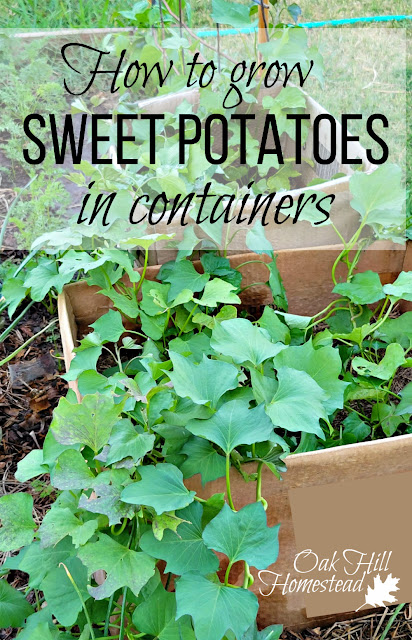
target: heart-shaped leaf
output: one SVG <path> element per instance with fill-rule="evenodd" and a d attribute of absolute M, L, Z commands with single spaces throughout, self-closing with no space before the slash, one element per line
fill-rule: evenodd
<path fill-rule="evenodd" d="M 8 551 L 15 550 L 32 542 L 34 534 L 35 524 L 32 516 L 33 504 L 33 499 L 31 495 L 27 493 L 16 493 L 5 495 L 0 498 L 0 518 L 2 525 L 0 532 L 0 551 Z"/>
<path fill-rule="evenodd" d="M 216 640 L 223 637 L 230 629 L 238 640 L 241 640 L 242 636 L 254 621 L 258 610 L 258 602 L 254 593 L 244 589 L 234 589 L 219 583 L 213 582 L 202 576 L 188 574 L 180 578 L 176 583 L 177 619 L 184 615 L 191 615 L 197 640 Z"/>
<path fill-rule="evenodd" d="M 108 443 L 113 426 L 117 421 L 127 398 L 117 405 L 111 397 L 96 394 L 84 396 L 80 404 L 73 404 L 65 398 L 61 398 L 59 404 L 55 410 L 51 428 L 57 441 L 63 444 L 74 444 L 81 443 L 88 446 L 97 454 L 103 446 Z"/>
<path fill-rule="evenodd" d="M 186 426 L 187 430 L 196 435 L 207 439 L 220 446 L 227 455 L 240 444 L 249 444 L 269 440 L 273 430 L 273 425 L 266 415 L 263 404 L 252 409 L 248 409 L 248 401 L 237 399 L 225 403 L 211 418 L 204 420 L 190 420 Z"/>
<path fill-rule="evenodd" d="M 170 358 L 173 364 L 173 371 L 168 373 L 177 394 L 183 398 L 188 397 L 192 399 L 196 404 L 205 404 L 210 401 L 211 406 L 215 407 L 218 401 L 225 392 L 238 386 L 237 378 L 238 372 L 237 368 L 231 364 L 216 360 L 212 360 L 204 356 L 202 361 L 198 365 L 177 353 L 169 352 Z"/>
<path fill-rule="evenodd" d="M 140 543 L 142 550 L 155 558 L 159 558 L 167 562 L 165 571 L 180 575 L 193 571 L 203 574 L 211 573 L 217 570 L 219 563 L 217 556 L 208 548 L 202 538 L 202 518 L 203 510 L 201 504 L 194 502 L 186 508 L 179 511 L 179 516 L 187 521 L 180 524 L 175 532 L 166 530 L 161 541 L 157 540 L 152 531 L 145 532 L 141 538 Z"/>
<path fill-rule="evenodd" d="M 121 500 L 128 503 L 135 504 L 141 504 L 153 507 L 158 514 L 168 511 L 172 511 L 184 508 L 192 502 L 194 498 L 195 492 L 189 490 L 184 486 L 182 472 L 172 464 L 165 463 L 154 466 L 147 466 L 139 467 L 139 472 L 141 477 L 140 481 L 128 485 L 123 491 L 121 495 Z"/>
<path fill-rule="evenodd" d="M 252 324 L 249 320 L 242 318 L 236 318 L 231 320 L 227 320 L 217 324 L 212 331 L 211 345 L 217 352 L 230 357 L 237 363 L 243 363 L 249 361 L 255 365 L 259 365 L 264 361 L 276 355 L 280 350 L 284 348 L 284 344 L 273 344 L 266 336 L 263 330 Z"/>
<path fill-rule="evenodd" d="M 108 597 L 113 593 L 124 586 L 128 586 L 134 595 L 138 595 L 142 588 L 155 573 L 155 560 L 144 553 L 134 551 L 118 543 L 107 535 L 100 534 L 98 541 L 88 543 L 78 551 L 78 556 L 81 561 L 88 569 L 89 575 L 101 569 L 106 572 L 106 579 L 100 586 L 88 588 L 90 594 L 98 601 Z"/>
<path fill-rule="evenodd" d="M 307 373 L 286 367 L 282 367 L 277 372 L 279 384 L 276 392 L 272 400 L 265 408 L 274 425 L 296 432 L 313 433 L 324 439 L 324 435 L 319 423 L 320 418 L 327 421 L 327 415 L 323 404 L 327 398 L 327 394 L 321 388 Z"/>
<path fill-rule="evenodd" d="M 220 512 L 206 527 L 203 533 L 203 539 L 208 547 L 225 554 L 232 564 L 240 560 L 245 560 L 248 564 L 260 569 L 265 569 L 276 561 L 279 549 L 278 538 L 279 524 L 271 528 L 267 526 L 266 512 L 261 502 L 256 502 L 247 505 L 238 512 L 234 512 L 226 503 Z"/>

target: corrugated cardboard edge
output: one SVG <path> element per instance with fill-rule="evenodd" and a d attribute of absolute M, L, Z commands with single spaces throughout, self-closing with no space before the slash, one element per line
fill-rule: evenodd
<path fill-rule="evenodd" d="M 320 484 L 399 472 L 412 469 L 412 434 L 393 438 L 289 456 L 286 460 L 288 471 L 284 476 L 283 482 L 279 482 L 265 469 L 263 479 L 265 496 L 268 500 L 268 525 L 284 522 L 280 532 L 280 553 L 276 566 L 280 572 L 285 570 L 293 560 L 296 549 L 288 492 L 290 488 Z M 66 368 L 70 366 L 77 337 L 77 321 L 76 310 L 82 313 L 83 322 L 87 313 L 90 324 L 109 308 L 109 301 L 103 296 L 95 294 L 97 287 L 90 287 L 83 282 L 66 285 L 57 302 Z M 286 600 L 274 602 L 260 598 L 258 622 L 261 627 L 278 622 L 289 628 L 297 629 L 313 626 L 324 626 L 356 615 L 351 613 L 315 618 L 307 618 L 302 594 L 293 594 Z M 306 287 L 304 276 L 323 273 L 324 269 L 329 269 L 332 255 L 336 255 L 341 246 L 322 247 L 320 251 L 309 249 L 286 250 L 278 252 L 278 265 L 284 278 L 283 269 L 291 269 L 291 277 L 299 280 L 299 267 L 305 266 L 305 271 L 301 272 L 300 285 Z M 402 270 L 410 270 L 412 266 L 412 244 L 408 243 L 407 251 L 391 247 L 365 253 L 362 259 L 361 270 L 371 269 L 378 272 L 383 282 L 393 281 Z M 232 470 L 233 493 L 237 509 L 254 500 L 254 483 L 245 483 L 236 471 Z M 199 478 L 195 476 L 190 482 L 190 487 L 203 496 L 226 490 L 220 479 L 202 488 Z M 308 303 L 315 295 L 317 302 L 321 298 L 318 281 L 312 281 L 312 291 L 306 291 L 304 302 L 308 314 L 315 312 Z M 266 262 L 269 258 L 248 253 L 230 257 L 232 266 L 237 266 L 248 260 L 258 259 Z M 262 265 L 253 264 L 246 275 L 246 282 L 261 281 L 259 271 L 267 269 Z M 152 266 L 146 273 L 147 279 L 155 279 L 160 266 Z M 72 382 L 68 385 L 80 396 L 76 383 Z M 254 590 L 258 592 L 258 583 L 255 579 Z M 329 293 L 332 286 L 327 282 Z"/>

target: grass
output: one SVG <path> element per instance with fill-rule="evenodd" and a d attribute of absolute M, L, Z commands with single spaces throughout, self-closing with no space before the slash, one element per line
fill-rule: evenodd
<path fill-rule="evenodd" d="M 101 27 L 117 26 L 125 20 L 118 13 L 122 10 L 131 10 L 135 1 L 125 2 L 121 0 L 51 0 L 0 0 L 0 27 L 27 28 Z M 406 15 L 411 13 L 409 0 L 352 0 L 342 3 L 331 0 L 300 0 L 299 4 L 302 10 L 301 21 L 315 21 L 344 18 L 379 15 Z M 209 26 L 213 24 L 211 17 L 211 0 L 192 0 L 192 26 Z M 249 0 L 241 0 L 242 4 L 250 4 Z"/>
<path fill-rule="evenodd" d="M 383 113 L 396 114 L 390 135 L 394 150 L 392 159 L 405 165 L 405 159 L 402 155 L 406 145 L 409 151 L 412 145 L 412 126 L 405 132 L 404 104 L 406 100 L 401 88 L 405 86 L 405 78 L 401 78 L 400 44 L 394 36 L 387 41 L 395 44 L 395 48 L 386 46 L 385 37 L 387 26 L 406 29 L 408 34 L 412 33 L 412 21 L 388 23 L 374 32 L 382 41 L 382 55 L 378 55 L 379 61 L 374 61 L 377 48 L 375 37 L 368 37 L 357 27 L 350 30 L 354 35 L 344 37 L 352 40 L 359 53 L 356 70 L 357 84 L 353 83 L 353 74 L 348 74 L 339 57 L 337 49 L 333 44 L 333 39 L 337 37 L 334 30 L 312 30 L 311 35 L 315 41 L 322 34 L 322 40 L 329 42 L 326 53 L 328 72 L 326 88 L 320 90 L 314 86 L 312 92 L 317 99 L 335 115 L 345 112 L 351 105 L 355 112 L 370 113 L 380 105 Z M 126 22 L 118 11 L 133 9 L 134 0 L 79 0 L 0 0 L 0 26 L 22 29 L 39 28 L 88 27 L 124 26 Z M 344 3 L 333 0 L 297 0 L 302 10 L 301 22 L 380 15 L 407 15 L 411 13 L 409 0 L 348 0 Z M 211 0 L 191 0 L 193 27 L 214 26 L 211 16 Z M 408 90 L 406 99 L 407 117 L 412 105 L 412 95 L 410 90 L 412 82 L 412 59 L 409 55 L 406 72 L 406 86 Z M 363 102 L 362 88 L 371 81 L 376 91 L 367 91 L 368 103 Z M 410 152 L 406 161 L 408 184 L 412 173 L 412 161 Z M 281 20 L 288 20 L 289 16 L 283 10 Z M 250 4 L 250 0 L 238 0 L 243 4 Z M 279 6 L 284 6 L 282 0 L 279 0 Z M 385 66 L 385 55 L 389 57 Z"/>

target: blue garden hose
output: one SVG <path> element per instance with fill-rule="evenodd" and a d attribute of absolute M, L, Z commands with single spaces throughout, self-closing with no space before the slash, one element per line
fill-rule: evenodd
<path fill-rule="evenodd" d="M 316 28 L 326 26 L 338 26 L 362 23 L 387 22 L 397 21 L 412 20 L 412 15 L 396 15 L 394 16 L 376 16 L 352 18 L 320 21 L 318 22 L 309 22 L 299 23 L 298 26 L 309 28 Z M 256 33 L 258 27 L 252 26 L 247 27 L 219 29 L 219 35 L 221 36 Z M 196 32 L 197 36 L 201 38 L 217 36 L 217 30 L 208 30 L 206 31 L 200 30 Z"/>

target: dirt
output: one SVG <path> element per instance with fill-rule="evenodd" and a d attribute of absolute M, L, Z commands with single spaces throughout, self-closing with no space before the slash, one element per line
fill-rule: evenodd
<path fill-rule="evenodd" d="M 62 350 L 58 330 L 54 327 L 50 333 L 43 334 L 22 351 L 10 362 L 0 367 L 0 425 L 2 432 L 0 455 L 0 473 L 14 474 L 18 461 L 34 448 L 41 448 L 51 420 L 53 411 L 60 397 L 66 393 L 67 383 L 59 377 L 63 371 Z M 52 317 L 41 303 L 36 303 L 30 310 L 16 330 L 12 332 L 0 346 L 0 361 L 6 357 L 31 337 L 50 323 Z M 27 363 L 30 364 L 31 375 L 27 375 Z M 35 379 L 28 380 L 33 374 L 34 369 Z M 9 322 L 7 318 L 4 327 L 8 326 Z"/>

